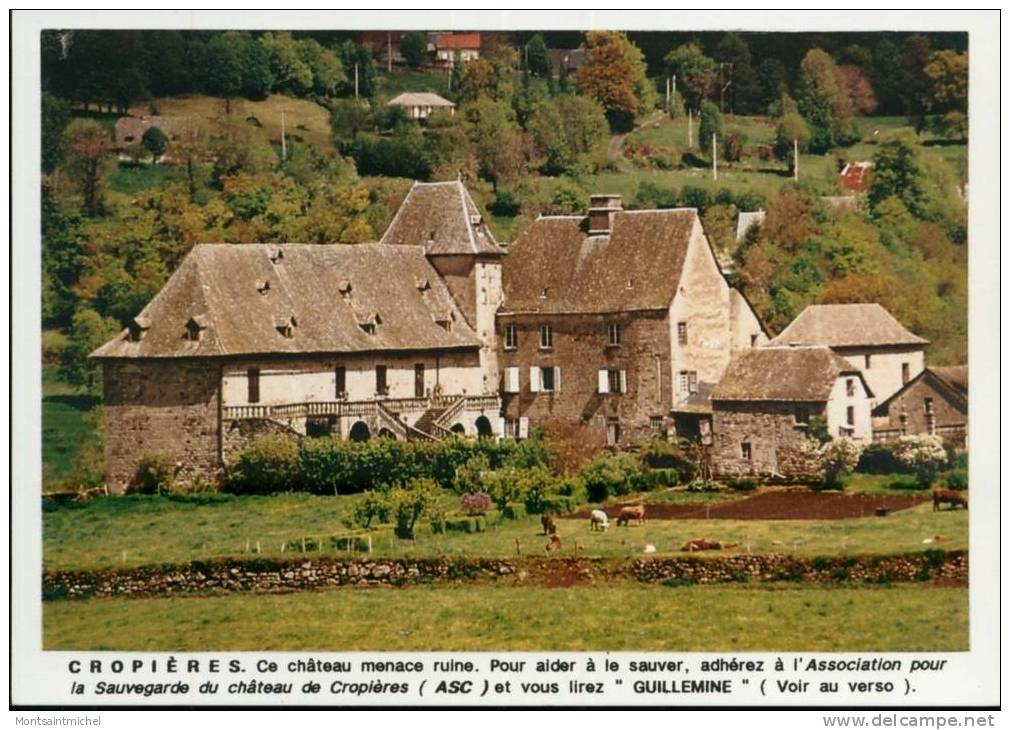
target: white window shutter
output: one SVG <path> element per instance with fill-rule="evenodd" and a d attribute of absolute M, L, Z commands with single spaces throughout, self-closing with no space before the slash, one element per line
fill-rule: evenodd
<path fill-rule="evenodd" d="M 540 392 L 540 371 L 539 367 L 534 366 L 530 368 L 530 392 Z"/>
<path fill-rule="evenodd" d="M 627 393 L 627 370 L 620 370 L 620 393 Z"/>
<path fill-rule="evenodd" d="M 519 393 L 519 372 L 517 367 L 509 367 L 505 369 L 504 386 L 504 392 L 509 393 Z"/>
<path fill-rule="evenodd" d="M 506 436 L 505 423 L 505 418 L 500 416 L 497 420 L 497 430 L 496 435 L 501 438 Z"/>
<path fill-rule="evenodd" d="M 519 438 L 523 439 L 528 437 L 529 431 L 529 421 L 528 417 L 520 417 L 519 422 Z"/>
<path fill-rule="evenodd" d="M 558 366 L 554 366 L 554 392 L 561 392 L 561 368 Z"/>
<path fill-rule="evenodd" d="M 607 370 L 600 370 L 598 373 L 598 392 L 602 394 L 609 392 L 609 376 Z"/>

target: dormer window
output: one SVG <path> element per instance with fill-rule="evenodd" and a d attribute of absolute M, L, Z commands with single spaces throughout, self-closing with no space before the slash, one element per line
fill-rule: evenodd
<path fill-rule="evenodd" d="M 542 288 L 542 290 L 540 296 L 541 299 L 546 299 L 548 295 L 548 288 L 544 287 L 546 288 Z"/>
<path fill-rule="evenodd" d="M 475 226 L 479 226 L 482 222 L 482 216 L 479 213 L 475 214 L 470 214 L 470 221 L 471 225 Z"/>
<path fill-rule="evenodd" d="M 269 252 L 269 257 L 272 263 L 276 264 L 284 258 L 284 254 L 282 249 L 274 249 Z"/>
<path fill-rule="evenodd" d="M 368 335 L 375 335 L 377 331 L 377 326 L 382 324 L 381 316 L 377 313 L 374 313 L 367 316 L 358 316 L 357 320 L 360 328 Z"/>
<path fill-rule="evenodd" d="M 269 279 L 261 282 L 257 282 L 256 286 L 257 290 L 261 295 L 265 295 L 270 289 L 270 284 Z"/>
<path fill-rule="evenodd" d="M 448 312 L 441 314 L 432 314 L 433 320 L 447 332 L 451 332 L 454 321 L 454 316 L 452 312 Z"/>
<path fill-rule="evenodd" d="M 275 319 L 274 324 L 275 328 L 280 334 L 286 338 L 293 338 L 294 329 L 297 325 L 296 319 L 293 317 Z"/>
<path fill-rule="evenodd" d="M 352 288 L 350 280 L 341 280 L 338 284 L 338 291 L 341 295 L 345 302 L 350 300 Z"/>
<path fill-rule="evenodd" d="M 626 289 L 632 289 L 634 286 L 634 280 L 630 278 L 628 278 L 626 284 Z"/>
<path fill-rule="evenodd" d="M 424 292 L 430 290 L 431 286 L 429 281 L 427 278 L 423 278 L 416 281 L 416 287 L 419 291 Z"/>
<path fill-rule="evenodd" d="M 147 331 L 150 327 L 150 323 L 145 317 L 136 317 L 130 324 L 128 328 L 129 332 L 128 336 L 130 341 L 134 342 L 138 342 L 142 340 Z"/>
<path fill-rule="evenodd" d="M 207 326 L 206 318 L 201 315 L 197 315 L 189 319 L 185 327 L 185 339 L 189 341 L 200 341 L 202 332 Z"/>

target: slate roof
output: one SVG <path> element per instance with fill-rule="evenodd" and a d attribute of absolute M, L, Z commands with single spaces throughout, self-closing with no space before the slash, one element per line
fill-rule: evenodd
<path fill-rule="evenodd" d="M 959 366 L 931 367 L 926 369 L 928 370 L 952 389 L 967 397 L 968 389 L 968 369 L 966 365 Z"/>
<path fill-rule="evenodd" d="M 826 402 L 839 375 L 852 373 L 859 376 L 868 394 L 873 396 L 858 369 L 827 347 L 761 347 L 740 351 L 733 356 L 723 377 L 712 392 L 711 401 L 771 401 Z"/>
<path fill-rule="evenodd" d="M 426 92 L 418 92 L 416 93 L 403 93 L 389 101 L 387 105 L 394 106 L 392 105 L 411 107 L 421 106 L 428 107 L 444 107 L 449 108 L 457 106 L 454 103 L 434 93 Z"/>
<path fill-rule="evenodd" d="M 488 254 L 501 255 L 505 253 L 483 221 L 483 215 L 462 183 L 458 181 L 427 183 L 415 183 L 381 239 L 381 244 L 419 246 L 428 254 L 440 255 L 453 254 Z"/>
<path fill-rule="evenodd" d="M 504 313 L 599 313 L 664 309 L 669 307 L 676 293 L 692 232 L 700 224 L 696 209 L 617 211 L 610 235 L 588 235 L 588 218 L 580 216 L 541 217 L 509 247 L 509 255 L 503 263 Z"/>
<path fill-rule="evenodd" d="M 903 326 L 883 307 L 876 303 L 854 303 L 846 304 L 811 305 L 807 307 L 776 337 L 768 344 L 775 345 L 825 345 L 833 347 L 848 347 L 898 345 L 927 345 L 928 341 L 911 333 Z"/>
<path fill-rule="evenodd" d="M 115 127 L 115 142 L 120 145 L 133 144 L 139 144 L 145 131 L 152 127 L 159 127 L 171 140 L 187 132 L 190 125 L 189 117 L 173 116 L 147 116 L 137 117 L 127 116 L 117 119 Z M 127 137 L 132 138 L 128 142 Z"/>
<path fill-rule="evenodd" d="M 481 343 L 457 308 L 446 286 L 419 248 L 374 245 L 244 244 L 202 244 L 194 247 L 171 278 L 136 319 L 133 328 L 146 328 L 139 341 L 131 341 L 128 328 L 91 354 L 94 358 L 203 357 L 273 353 L 343 353 L 376 351 L 475 348 Z M 190 320 L 204 327 L 195 342 L 184 338 Z M 437 323 L 448 315 L 453 321 L 450 331 Z M 367 334 L 361 326 L 376 322 L 375 335 Z M 290 338 L 281 331 L 288 322 L 292 324 Z"/>

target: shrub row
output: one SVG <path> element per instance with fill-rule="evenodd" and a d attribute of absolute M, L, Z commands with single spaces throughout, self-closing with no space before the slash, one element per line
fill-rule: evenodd
<path fill-rule="evenodd" d="M 505 468 L 526 469 L 546 465 L 549 459 L 545 442 L 536 438 L 521 441 L 469 440 L 459 439 L 436 443 L 399 441 L 379 439 L 361 443 L 344 441 L 334 438 L 305 439 L 299 444 L 284 435 L 266 435 L 255 440 L 229 463 L 225 476 L 225 490 L 235 494 L 266 494 L 289 491 L 301 491 L 319 494 L 354 493 L 381 489 L 419 479 L 431 479 L 440 486 L 452 487 L 457 479 L 457 472 L 477 456 L 489 471 Z"/>

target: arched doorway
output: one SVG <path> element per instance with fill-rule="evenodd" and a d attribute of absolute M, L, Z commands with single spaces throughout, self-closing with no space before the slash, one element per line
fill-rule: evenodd
<path fill-rule="evenodd" d="M 456 423 L 449 429 L 454 433 L 460 436 L 465 435 L 465 429 L 464 425 L 460 423 Z"/>
<path fill-rule="evenodd" d="M 478 437 L 481 438 L 489 437 L 493 436 L 493 431 L 490 420 L 485 416 L 481 416 L 476 419 L 475 424 Z"/>
<path fill-rule="evenodd" d="M 366 423 L 362 421 L 354 423 L 349 432 L 348 437 L 350 441 L 360 442 L 367 441 L 370 437 L 370 431 Z"/>

